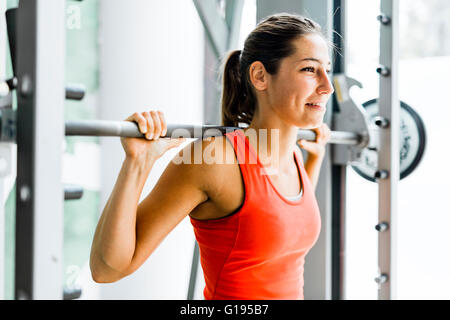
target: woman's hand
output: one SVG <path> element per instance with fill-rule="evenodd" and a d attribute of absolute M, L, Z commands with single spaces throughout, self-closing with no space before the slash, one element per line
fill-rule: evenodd
<path fill-rule="evenodd" d="M 325 154 L 326 150 L 326 145 L 330 139 L 331 135 L 331 131 L 328 126 L 324 122 L 320 127 L 312 129 L 316 134 L 316 138 L 315 142 L 302 139 L 298 140 L 297 142 L 301 148 L 306 150 L 311 156 L 318 158 L 323 158 Z"/>
<path fill-rule="evenodd" d="M 169 137 L 160 139 L 160 136 L 165 136 L 167 132 L 167 126 L 164 115 L 162 111 L 151 110 L 139 113 L 137 112 L 125 119 L 125 121 L 129 121 L 137 123 L 141 133 L 145 134 L 145 138 L 131 138 L 121 137 L 121 142 L 127 157 L 134 159 L 138 158 L 145 159 L 151 158 L 156 159 L 160 158 L 168 150 L 179 146 L 187 139 L 183 138 L 178 138 L 172 139 Z"/>

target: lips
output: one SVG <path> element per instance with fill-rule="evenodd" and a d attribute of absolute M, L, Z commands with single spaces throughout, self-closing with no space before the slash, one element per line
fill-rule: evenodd
<path fill-rule="evenodd" d="M 312 108 L 321 110 L 325 109 L 326 105 L 326 103 L 324 102 L 309 102 L 311 103 L 306 103 L 305 105 Z"/>

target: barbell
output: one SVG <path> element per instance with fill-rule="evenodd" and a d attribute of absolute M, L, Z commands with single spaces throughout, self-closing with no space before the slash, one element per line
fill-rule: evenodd
<path fill-rule="evenodd" d="M 377 167 L 378 151 L 377 141 L 378 137 L 376 130 L 383 125 L 383 119 L 379 119 L 377 100 L 373 99 L 363 103 L 364 112 L 369 128 L 369 132 L 363 132 L 331 131 L 329 144 L 344 145 L 357 150 L 358 158 L 347 161 L 358 174 L 367 180 L 375 182 L 377 178 Z M 425 127 L 419 115 L 408 105 L 401 101 L 400 106 L 400 179 L 406 178 L 418 166 L 425 152 L 426 138 Z M 145 138 L 145 135 L 140 132 L 137 123 L 128 121 L 93 120 L 65 121 L 65 136 L 100 136 Z M 168 124 L 165 137 L 204 138 L 208 137 L 221 136 L 228 132 L 244 128 L 210 125 Z M 13 109 L 0 109 L 0 142 L 14 142 L 16 133 L 16 114 Z M 297 140 L 302 139 L 315 142 L 316 133 L 311 130 L 298 129 Z"/>
<path fill-rule="evenodd" d="M 400 180 L 403 179 L 413 172 L 420 163 L 425 152 L 426 142 L 426 132 L 424 123 L 419 115 L 413 108 L 403 101 L 400 101 L 400 130 L 399 134 L 400 172 Z M 369 181 L 376 182 L 377 175 L 376 174 L 378 162 L 376 142 L 374 147 L 364 148 L 362 151 L 360 162 L 352 164 L 352 168 L 361 176 Z M 362 104 L 371 129 L 375 131 L 378 125 L 376 122 L 381 120 L 378 119 L 378 99 L 371 99 Z"/>
<path fill-rule="evenodd" d="M 337 131 L 331 131 L 329 144 L 348 145 L 354 152 L 346 153 L 352 155 L 349 159 L 335 163 L 351 163 L 352 168 L 361 176 L 370 181 L 376 182 L 377 177 L 378 135 L 375 131 L 384 126 L 386 121 L 378 116 L 377 98 L 364 102 L 360 108 L 350 99 L 338 101 L 341 111 L 337 119 L 338 128 L 353 127 L 354 130 L 359 130 L 363 132 Z M 400 100 L 400 179 L 405 178 L 418 166 L 424 154 L 426 141 L 425 127 L 421 118 L 414 109 Z M 145 135 L 140 132 L 137 123 L 128 121 L 90 120 L 82 120 L 78 121 L 65 121 L 65 136 L 101 136 L 145 138 Z M 232 131 L 244 128 L 210 125 L 168 124 L 165 137 L 203 138 L 208 137 L 220 136 Z M 11 81 L 11 83 L 4 82 L 5 92 L 0 95 L 0 108 L 0 141 L 7 142 L 15 141 L 16 125 L 16 112 L 10 108 L 4 108 L 3 103 L 10 104 L 10 90 L 16 88 L 16 82 Z M 84 95 L 84 87 L 77 85 L 67 85 L 66 90 L 66 98 L 74 100 L 81 100 Z M 298 129 L 297 140 L 303 139 L 309 141 L 315 141 L 316 133 L 311 130 Z M 337 89 L 347 82 L 348 86 L 358 84 L 355 80 L 347 77 L 337 78 L 341 80 L 335 82 Z M 351 112 L 356 112 L 357 117 L 353 116 Z M 352 118 L 357 120 L 350 121 L 346 118 Z"/>
<path fill-rule="evenodd" d="M 145 135 L 140 132 L 137 124 L 133 122 L 127 121 L 88 120 L 87 120 L 80 121 L 67 121 L 65 127 L 65 132 L 66 136 L 117 136 L 124 137 L 145 138 Z M 226 133 L 243 128 L 237 127 L 233 127 L 209 125 L 168 124 L 165 137 L 170 137 L 201 138 L 218 136 L 222 136 Z M 361 144 L 364 139 L 361 135 L 357 133 L 337 131 L 332 131 L 329 143 L 340 144 L 357 145 Z M 316 133 L 311 130 L 298 130 L 298 139 L 302 139 L 314 141 L 316 137 Z"/>
<path fill-rule="evenodd" d="M 375 128 L 384 126 L 383 119 L 377 118 L 378 110 L 376 99 L 369 100 L 361 106 L 356 105 L 349 93 L 351 86 L 363 87 L 360 82 L 343 74 L 335 74 L 333 80 L 336 89 L 337 103 L 340 110 L 333 121 L 336 129 L 352 129 L 359 132 L 341 131 L 332 131 L 329 143 L 349 146 L 349 150 L 339 146 L 334 150 L 337 156 L 335 162 L 341 164 L 350 162 L 354 170 L 363 177 L 371 181 L 376 181 L 377 161 L 377 134 L 369 128 L 371 124 Z M 409 106 L 400 100 L 400 180 L 410 174 L 419 164 L 424 153 L 426 137 L 424 125 L 419 115 Z M 65 136 L 112 136 L 144 138 L 136 123 L 127 121 L 85 120 L 83 121 L 66 121 L 65 126 Z M 11 91 L 17 88 L 18 80 L 14 77 L 0 83 L 0 141 L 15 141 L 16 125 L 16 115 L 12 108 Z M 219 136 L 240 128 L 210 125 L 168 124 L 165 137 L 201 138 Z M 15 52 L 15 23 L 16 9 L 6 11 L 8 37 L 11 53 Z M 68 84 L 65 88 L 66 98 L 73 100 L 82 100 L 85 92 L 84 85 Z M 316 139 L 315 131 L 299 129 L 297 139 L 312 141 Z M 13 53 L 11 57 L 14 75 L 15 73 L 15 55 Z M 382 70 L 378 72 L 382 74 Z"/>
<path fill-rule="evenodd" d="M 378 112 L 377 98 L 363 103 L 364 112 L 371 129 L 370 133 L 364 133 L 340 131 L 331 131 L 329 143 L 356 146 L 362 150 L 360 160 L 352 163 L 352 168 L 362 177 L 372 182 L 376 182 L 377 162 L 377 128 L 383 126 L 383 121 L 377 116 Z M 425 127 L 421 118 L 414 109 L 400 100 L 400 179 L 406 178 L 418 165 L 424 155 L 426 140 Z M 65 136 L 108 136 L 146 138 L 140 131 L 137 123 L 128 121 L 90 120 L 83 120 L 79 121 L 66 121 L 65 126 Z M 220 136 L 232 131 L 243 128 L 211 125 L 168 124 L 166 133 L 164 137 L 202 138 Z M 311 130 L 298 129 L 297 141 L 302 139 L 315 142 L 316 133 Z"/>

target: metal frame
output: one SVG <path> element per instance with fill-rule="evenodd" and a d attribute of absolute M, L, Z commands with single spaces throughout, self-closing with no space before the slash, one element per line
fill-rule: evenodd
<path fill-rule="evenodd" d="M 143 138 L 145 135 L 140 132 L 137 124 L 129 121 L 88 120 L 83 120 L 79 121 L 67 121 L 65 127 L 65 136 L 106 136 L 129 137 Z M 164 137 L 171 137 L 200 138 L 217 136 L 221 136 L 225 133 L 240 129 L 240 127 L 232 127 L 209 125 L 168 124 L 167 125 L 167 131 Z M 365 147 L 367 138 L 362 134 L 356 132 L 336 131 L 332 131 L 329 143 L 334 144 L 353 146 L 362 148 Z M 315 141 L 317 135 L 311 130 L 298 130 L 297 139 L 302 139 Z M 9 115 L 5 115 L 1 120 L 7 122 Z M 0 129 L 3 129 L 2 124 L 0 124 Z M 10 137 L 4 137 L 5 140 Z"/>
<path fill-rule="evenodd" d="M 4 196 L 5 192 L 5 186 L 4 177 L 9 173 L 8 170 L 4 170 L 4 171 L 0 173 L 0 258 L 4 262 L 5 252 L 5 209 L 6 197 Z M 6 33 L 4 20 L 1 20 L 0 30 L 0 79 L 6 78 L 6 59 L 5 55 L 6 51 Z M 0 300 L 3 300 L 5 295 L 4 289 L 5 287 L 5 263 L 0 263 Z M 10 160 L 11 156 L 7 157 L 5 154 L 8 149 L 8 145 L 0 144 L 0 158 L 8 164 Z M 0 1 L 0 14 L 4 14 L 6 10 L 6 1 Z M 2 96 L 2 92 L 0 92 L 0 109 L 2 106 L 2 101 L 6 98 Z M 0 87 L 0 91 L 2 90 Z"/>
<path fill-rule="evenodd" d="M 218 5 L 217 1 L 205 0 L 193 0 L 194 4 L 196 8 L 205 30 L 207 37 L 212 46 L 217 57 L 221 56 L 226 50 L 229 34 L 229 30 L 228 26 L 226 22 L 222 17 L 218 9 Z"/>
<path fill-rule="evenodd" d="M 379 222 L 376 228 L 379 232 L 378 247 L 378 254 L 379 274 L 376 280 L 379 285 L 378 299 L 396 299 L 397 264 L 395 259 L 397 255 L 397 193 L 400 176 L 399 142 L 400 104 L 398 97 L 399 16 L 399 0 L 381 0 L 381 14 L 378 18 L 380 22 L 380 66 L 377 70 L 380 74 L 379 117 L 383 120 L 379 131 L 378 168 L 377 176 L 379 185 L 378 217 Z"/>
<path fill-rule="evenodd" d="M 63 295 L 62 275 L 63 217 L 64 190 L 61 181 L 61 153 L 64 134 L 63 109 L 65 95 L 64 76 L 65 36 L 64 20 L 65 4 L 58 0 L 21 1 L 17 19 L 16 52 L 16 76 L 18 81 L 17 142 L 18 148 L 17 157 L 16 224 L 15 299 L 61 299 Z M 383 13 L 379 18 L 381 24 L 380 51 L 380 108 L 380 120 L 379 156 L 377 176 L 379 183 L 379 263 L 380 275 L 375 279 L 379 284 L 379 299 L 395 299 L 396 291 L 392 279 L 396 280 L 396 234 L 397 184 L 399 180 L 399 102 L 397 94 L 398 68 L 398 0 L 381 0 L 381 9 Z M 326 228 L 326 241 L 320 244 L 321 253 L 312 259 L 317 266 L 322 265 L 310 276 L 315 279 L 322 278 L 316 289 L 321 298 L 329 298 L 332 285 L 332 299 L 340 299 L 344 297 L 343 264 L 345 181 L 345 164 L 332 167 L 334 183 L 330 183 L 331 177 L 322 175 L 321 180 L 326 180 L 318 190 L 318 201 L 323 205 L 330 204 L 331 192 L 324 185 L 333 185 L 335 194 L 333 200 L 333 221 L 329 217 L 329 207 L 324 211 Z M 243 0 L 234 0 L 227 3 L 225 19 L 221 17 L 217 7 L 207 0 L 193 0 L 218 59 L 222 58 L 224 53 L 235 45 L 238 36 Z M 329 14 L 331 0 L 322 3 L 303 1 L 284 0 L 276 3 L 280 9 L 280 2 L 294 10 Z M 192 300 L 198 265 L 198 246 L 195 245 L 188 298 Z M 332 283 L 329 282 L 330 246 L 328 234 L 333 222 Z M 341 61 L 334 69 L 344 73 L 345 63 Z M 265 16 L 271 13 L 258 6 L 259 11 Z M 334 5 L 342 5 L 345 0 L 335 0 Z M 351 140 L 348 144 L 354 144 L 355 137 L 344 137 Z M 47 114 L 52 114 L 52 121 L 47 121 Z M 323 164 L 329 167 L 331 158 Z M 344 15 L 339 15 L 339 20 L 341 24 Z M 274 4 L 266 1 L 268 7 Z"/>
<path fill-rule="evenodd" d="M 221 66 L 221 63 L 228 51 L 236 48 L 238 43 L 242 12 L 244 4 L 244 0 L 222 0 L 221 3 L 226 5 L 223 11 L 217 0 L 193 0 L 205 30 L 206 40 L 204 49 L 205 61 L 204 76 L 204 124 L 216 124 L 221 122 L 220 103 L 221 85 L 218 80 L 218 70 Z M 215 24 L 224 25 L 216 29 Z"/>
<path fill-rule="evenodd" d="M 347 165 L 334 162 L 331 167 L 331 178 L 332 184 L 331 203 L 331 278 L 330 291 L 331 299 L 336 300 L 340 300 L 345 298 L 345 279 L 344 275 L 345 267 L 345 230 L 346 186 Z M 333 18 L 333 28 L 340 36 L 333 34 L 333 43 L 339 50 L 341 54 L 334 54 L 333 74 L 345 74 L 346 69 L 345 56 L 346 49 L 344 40 L 346 35 L 346 16 L 347 0 L 334 0 L 333 5 L 333 11 L 335 14 Z M 339 112 L 339 107 L 337 102 L 336 95 L 333 95 L 333 113 Z M 331 148 L 334 157 L 336 153 L 337 146 Z"/>
<path fill-rule="evenodd" d="M 18 102 L 17 127 L 16 233 L 15 292 L 15 299 L 63 299 L 63 261 L 62 257 L 63 239 L 63 188 L 61 178 L 61 153 L 64 134 L 63 110 L 65 93 L 64 89 L 65 29 L 65 2 L 57 0 L 20 1 L 17 13 L 16 54 L 16 75 L 18 82 L 17 98 Z M 52 121 L 48 120 L 48 115 L 52 115 Z"/>
<path fill-rule="evenodd" d="M 193 1 L 203 25 L 208 39 L 213 49 L 217 59 L 221 59 L 227 50 L 236 46 L 239 38 L 240 24 L 244 0 L 226 0 L 225 15 L 224 19 L 219 11 L 219 7 L 217 1 L 205 0 L 193 0 Z"/>

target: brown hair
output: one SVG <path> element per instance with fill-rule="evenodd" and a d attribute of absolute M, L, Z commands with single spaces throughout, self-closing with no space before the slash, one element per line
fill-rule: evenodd
<path fill-rule="evenodd" d="M 269 74 L 273 75 L 277 73 L 282 59 L 291 55 L 296 51 L 292 41 L 302 36 L 313 33 L 323 36 L 321 28 L 317 23 L 305 17 L 286 13 L 280 13 L 264 18 L 248 36 L 245 41 L 243 50 L 233 50 L 226 58 L 223 69 L 223 82 L 221 103 L 222 107 L 222 126 L 227 126 L 238 127 L 240 122 L 250 124 L 255 112 L 256 104 L 256 97 L 253 91 L 248 71 L 251 64 L 255 61 L 259 61 L 262 63 Z"/>

